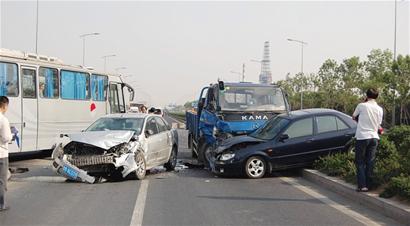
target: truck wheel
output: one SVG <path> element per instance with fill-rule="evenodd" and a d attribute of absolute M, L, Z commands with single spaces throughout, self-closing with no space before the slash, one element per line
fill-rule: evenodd
<path fill-rule="evenodd" d="M 206 159 L 206 154 L 207 150 L 212 146 L 210 145 L 205 142 L 200 146 L 200 147 L 198 155 L 198 161 L 204 164 L 204 167 L 209 167 L 209 162 L 207 158 Z"/>
<path fill-rule="evenodd" d="M 192 158 L 197 159 L 198 157 L 197 153 L 192 149 L 191 150 L 192 154 Z"/>
<path fill-rule="evenodd" d="M 175 147 L 173 147 L 171 151 L 171 152 L 168 162 L 164 164 L 164 168 L 165 167 L 167 171 L 171 171 L 174 170 L 177 163 L 177 148 Z"/>
<path fill-rule="evenodd" d="M 248 177 L 249 178 L 253 179 L 262 178 L 265 174 L 267 169 L 267 165 L 265 160 L 262 157 L 258 156 L 252 156 L 246 161 L 245 166 L 245 172 Z"/>
<path fill-rule="evenodd" d="M 138 151 L 135 156 L 135 161 L 137 165 L 137 170 L 136 168 L 135 174 L 138 180 L 143 180 L 146 174 L 146 164 L 145 159 L 142 152 Z"/>
<path fill-rule="evenodd" d="M 192 135 L 190 132 L 188 135 L 188 148 L 191 149 L 192 149 Z"/>

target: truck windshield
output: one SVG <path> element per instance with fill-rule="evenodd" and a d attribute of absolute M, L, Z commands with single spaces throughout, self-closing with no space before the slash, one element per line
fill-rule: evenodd
<path fill-rule="evenodd" d="M 283 94 L 280 88 L 272 87 L 263 87 L 229 86 L 225 86 L 225 89 L 219 91 L 219 103 L 221 110 L 230 111 L 282 111 L 286 110 Z"/>

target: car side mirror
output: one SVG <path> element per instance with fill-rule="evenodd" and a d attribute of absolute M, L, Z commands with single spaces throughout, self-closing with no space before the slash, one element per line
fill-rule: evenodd
<path fill-rule="evenodd" d="M 154 134 L 153 130 L 149 129 L 145 131 L 146 138 L 147 137 L 154 135 Z"/>
<path fill-rule="evenodd" d="M 133 135 L 130 140 L 133 141 L 138 141 L 138 135 Z"/>
<path fill-rule="evenodd" d="M 204 106 L 205 98 L 201 98 L 200 102 L 199 100 L 197 107 L 198 105 L 198 109 L 202 109 Z"/>
<path fill-rule="evenodd" d="M 287 134 L 282 134 L 281 136 L 280 134 L 279 141 L 281 141 L 282 142 L 288 139 L 289 139 L 289 135 Z"/>
<path fill-rule="evenodd" d="M 225 90 L 224 82 L 222 81 L 218 81 L 219 90 Z"/>

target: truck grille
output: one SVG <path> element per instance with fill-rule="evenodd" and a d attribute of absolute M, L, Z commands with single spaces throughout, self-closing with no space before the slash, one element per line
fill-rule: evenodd
<path fill-rule="evenodd" d="M 106 156 L 102 155 L 100 156 L 92 156 L 76 157 L 68 156 L 67 159 L 70 163 L 78 167 L 85 166 L 95 165 L 106 164 L 113 164 L 114 162 L 114 157 L 112 156 Z"/>

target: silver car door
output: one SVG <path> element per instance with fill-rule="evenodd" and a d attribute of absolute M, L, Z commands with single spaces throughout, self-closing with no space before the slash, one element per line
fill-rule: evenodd
<path fill-rule="evenodd" d="M 159 161 L 159 157 L 158 156 L 161 148 L 160 143 L 161 137 L 159 133 L 156 121 L 154 117 L 150 117 L 147 121 L 145 132 L 145 136 L 147 137 L 147 148 L 146 152 L 148 156 L 148 161 L 147 165 L 151 167 L 156 165 Z"/>
<path fill-rule="evenodd" d="M 169 157 L 172 146 L 172 142 L 170 138 L 170 132 L 168 129 L 168 128 L 165 123 L 161 117 L 156 117 L 156 119 L 161 136 L 161 153 L 159 153 L 160 158 L 159 161 L 164 163 L 167 162 Z"/>

